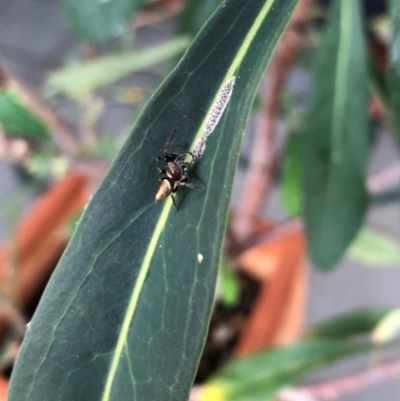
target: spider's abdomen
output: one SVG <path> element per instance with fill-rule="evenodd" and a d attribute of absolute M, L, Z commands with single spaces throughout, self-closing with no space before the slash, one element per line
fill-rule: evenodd
<path fill-rule="evenodd" d="M 166 173 L 167 177 L 174 181 L 179 181 L 182 179 L 183 175 L 183 169 L 176 163 L 172 161 L 168 161 L 170 162 L 167 162 Z"/>
<path fill-rule="evenodd" d="M 173 189 L 171 184 L 168 179 L 162 179 L 161 181 L 160 179 L 159 187 L 156 194 L 155 199 L 156 201 L 160 201 L 171 195 Z"/>

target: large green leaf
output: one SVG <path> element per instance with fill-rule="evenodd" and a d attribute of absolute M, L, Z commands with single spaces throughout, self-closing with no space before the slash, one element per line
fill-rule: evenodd
<path fill-rule="evenodd" d="M 238 401 L 254 401 L 274 399 L 278 391 L 299 381 L 303 376 L 346 357 L 372 349 L 371 345 L 335 340 L 308 340 L 292 345 L 262 352 L 238 359 L 232 362 L 205 385 L 200 397 L 201 400 Z"/>
<path fill-rule="evenodd" d="M 146 0 L 65 0 L 67 19 L 72 31 L 83 40 L 96 43 L 101 43 L 120 35 L 127 29 L 130 21 L 133 17 L 134 13 Z"/>
<path fill-rule="evenodd" d="M 368 201 L 365 185 L 366 169 L 368 154 L 368 73 L 360 4 L 359 0 L 341 0 L 333 2 L 329 23 L 316 60 L 310 104 L 304 123 L 302 139 L 304 183 L 304 208 L 306 227 L 312 259 L 320 267 L 326 269 L 332 268 L 342 257 L 361 226 L 365 213 Z"/>
<path fill-rule="evenodd" d="M 217 6 L 221 4 L 222 0 L 187 0 L 185 7 L 181 15 L 180 20 L 180 25 L 178 31 L 182 34 L 188 35 L 192 37 L 195 36 L 202 26 L 215 10 Z"/>
<path fill-rule="evenodd" d="M 391 114 L 399 143 L 400 143 L 400 112 L 399 114 L 400 106 L 400 2 L 397 0 L 390 0 L 391 29 L 392 33 L 391 37 L 392 39 L 390 55 L 390 75 L 389 73 L 390 81 L 389 88 L 391 96 L 391 108 L 392 112 Z"/>
<path fill-rule="evenodd" d="M 109 401 L 114 400 L 183 400 L 187 398 L 204 344 L 213 298 L 234 173 L 249 111 L 262 75 L 297 1 L 293 0 L 231 0 L 223 3 L 200 33 L 174 71 L 161 86 L 142 113 L 125 145 L 83 214 L 68 248 L 50 281 L 38 308 L 30 324 L 12 375 L 9 400 Z M 205 190 L 181 190 L 178 194 L 179 211 L 174 210 L 170 199 L 159 203 L 154 201 L 159 175 L 156 170 L 155 157 L 160 156 L 170 131 L 180 121 L 175 144 L 189 143 L 192 150 L 203 136 L 208 116 L 215 111 L 214 104 L 221 90 L 235 76 L 236 80 L 231 99 L 219 124 L 208 140 L 204 155 L 191 175 L 191 181 L 205 186 Z"/>

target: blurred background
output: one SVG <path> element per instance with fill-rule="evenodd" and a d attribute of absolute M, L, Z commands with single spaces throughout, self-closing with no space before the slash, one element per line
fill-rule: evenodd
<path fill-rule="evenodd" d="M 73 0 L 0 0 L 0 365 L 4 399 L 9 375 L 27 323 L 31 318 L 46 283 L 66 246 L 81 212 L 129 133 L 138 115 L 154 91 L 172 69 L 203 24 L 221 2 L 217 0 L 147 0 L 126 2 L 127 8 L 104 30 L 96 20 L 102 16 L 95 10 L 85 10 L 94 17 L 93 27 L 82 26 Z M 295 141 L 289 140 L 298 130 L 309 99 L 313 65 L 326 22 L 328 1 L 301 0 L 294 21 L 290 25 L 259 89 L 244 141 L 232 198 L 232 208 L 215 308 L 208 339 L 196 382 L 199 386 L 234 355 L 241 355 L 298 340 L 306 328 L 328 318 L 366 308 L 395 308 L 400 306 L 400 206 L 399 202 L 400 160 L 396 141 L 379 96 L 372 96 L 369 109 L 373 127 L 367 186 L 372 199 L 363 229 L 335 269 L 328 272 L 320 270 L 308 260 L 303 226 L 298 211 L 299 193 L 290 185 L 299 168 Z M 400 382 L 390 372 L 371 386 L 366 372 L 371 364 L 366 356 L 336 365 L 307 379 L 301 386 L 331 383 L 337 396 L 346 401 L 394 399 L 400 395 Z M 386 69 L 390 39 L 388 7 L 385 1 L 363 1 L 369 46 L 374 60 L 382 70 Z M 334 384 L 361 372 L 366 374 L 351 388 Z M 287 392 L 282 399 L 297 399 Z M 328 399 L 318 392 L 315 399 Z"/>

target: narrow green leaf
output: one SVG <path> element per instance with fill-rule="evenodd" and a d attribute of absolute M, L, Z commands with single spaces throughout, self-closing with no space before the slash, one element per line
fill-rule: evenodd
<path fill-rule="evenodd" d="M 379 321 L 371 335 L 373 342 L 377 344 L 387 343 L 394 340 L 395 338 L 399 336 L 400 332 L 400 308 L 397 308 L 390 311 Z"/>
<path fill-rule="evenodd" d="M 79 97 L 87 94 L 102 86 L 112 83 L 125 76 L 177 55 L 184 51 L 190 43 L 187 37 L 179 37 L 168 42 L 139 51 L 138 50 L 103 56 L 95 60 L 83 63 L 75 63 L 60 70 L 53 72 L 48 79 L 48 84 L 58 92 L 61 92 L 71 97 Z"/>
<path fill-rule="evenodd" d="M 40 141 L 47 141 L 51 138 L 49 130 L 45 123 L 25 106 L 18 93 L 10 90 L 4 90 L 0 90 L 0 123 L 7 134 L 14 135 L 28 139 L 32 139 Z"/>
<path fill-rule="evenodd" d="M 250 355 L 232 362 L 205 386 L 205 394 L 218 394 L 218 401 L 247 401 L 272 400 L 279 390 L 296 382 L 307 374 L 339 360 L 371 349 L 372 345 L 359 344 L 335 340 L 312 340 L 300 342 L 296 344 Z"/>
<path fill-rule="evenodd" d="M 400 265 L 400 244 L 389 237 L 378 232 L 368 229 L 362 229 L 353 242 L 348 250 L 347 255 L 354 260 L 373 267 L 377 267 L 391 265 Z"/>
<path fill-rule="evenodd" d="M 312 259 L 320 268 L 329 269 L 339 262 L 362 224 L 368 201 L 365 185 L 366 169 L 368 154 L 368 73 L 360 4 L 359 0 L 341 0 L 333 2 L 329 24 L 317 56 L 312 89 L 310 107 L 305 119 L 302 138 L 302 154 L 304 178 L 304 202 L 306 227 Z"/>
<path fill-rule="evenodd" d="M 252 101 L 267 64 L 296 4 L 296 0 L 230 0 L 224 2 L 198 35 L 175 70 L 153 96 L 139 118 L 129 138 L 84 212 L 67 250 L 52 277 L 29 327 L 14 368 L 9 391 L 9 401 L 31 401 L 56 400 L 61 401 L 184 400 L 188 397 L 205 339 L 212 306 L 231 190 L 241 142 Z M 177 195 L 179 210 L 175 211 L 170 198 L 158 203 L 154 200 L 159 178 L 155 164 L 155 157 L 162 157 L 162 152 L 170 131 L 180 122 L 174 144 L 187 144 L 191 150 L 203 138 L 209 117 L 215 114 L 215 102 L 220 92 L 234 76 L 236 80 L 229 103 L 216 129 L 209 137 L 204 155 L 190 175 L 190 181 L 205 186 L 204 190 L 180 190 Z"/>
<path fill-rule="evenodd" d="M 298 133 L 292 133 L 287 146 L 283 168 L 283 172 L 281 188 L 282 194 L 282 203 L 286 213 L 290 216 L 296 216 L 302 213 L 303 208 L 302 179 L 302 174 L 301 170 L 302 168 L 300 140 Z"/>
<path fill-rule="evenodd" d="M 355 310 L 332 318 L 314 326 L 307 332 L 307 337 L 314 338 L 320 338 L 345 339 L 357 335 L 370 334 L 375 327 L 379 322 L 392 309 L 388 307 L 369 307 Z"/>
<path fill-rule="evenodd" d="M 397 0 L 389 0 L 390 7 L 391 25 L 391 43 L 390 56 L 389 89 L 391 96 L 391 106 L 392 112 L 391 114 L 398 142 L 400 144 L 400 116 L 399 112 L 400 108 L 400 2 Z"/>
<path fill-rule="evenodd" d="M 129 27 L 129 23 L 133 17 L 135 12 L 146 0 L 65 0 L 67 19 L 71 29 L 79 38 L 87 42 L 102 43 L 114 37 L 119 36 Z"/>

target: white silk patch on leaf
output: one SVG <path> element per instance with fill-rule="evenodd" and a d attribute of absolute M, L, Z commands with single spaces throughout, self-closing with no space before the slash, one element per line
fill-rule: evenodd
<path fill-rule="evenodd" d="M 200 160 L 204 153 L 206 146 L 206 142 L 209 135 L 214 131 L 220 120 L 232 95 L 233 89 L 235 82 L 236 77 L 234 75 L 223 87 L 220 92 L 212 108 L 209 116 L 206 123 L 205 127 L 205 131 L 203 135 L 197 142 L 192 152 L 194 157 L 194 162 Z"/>

